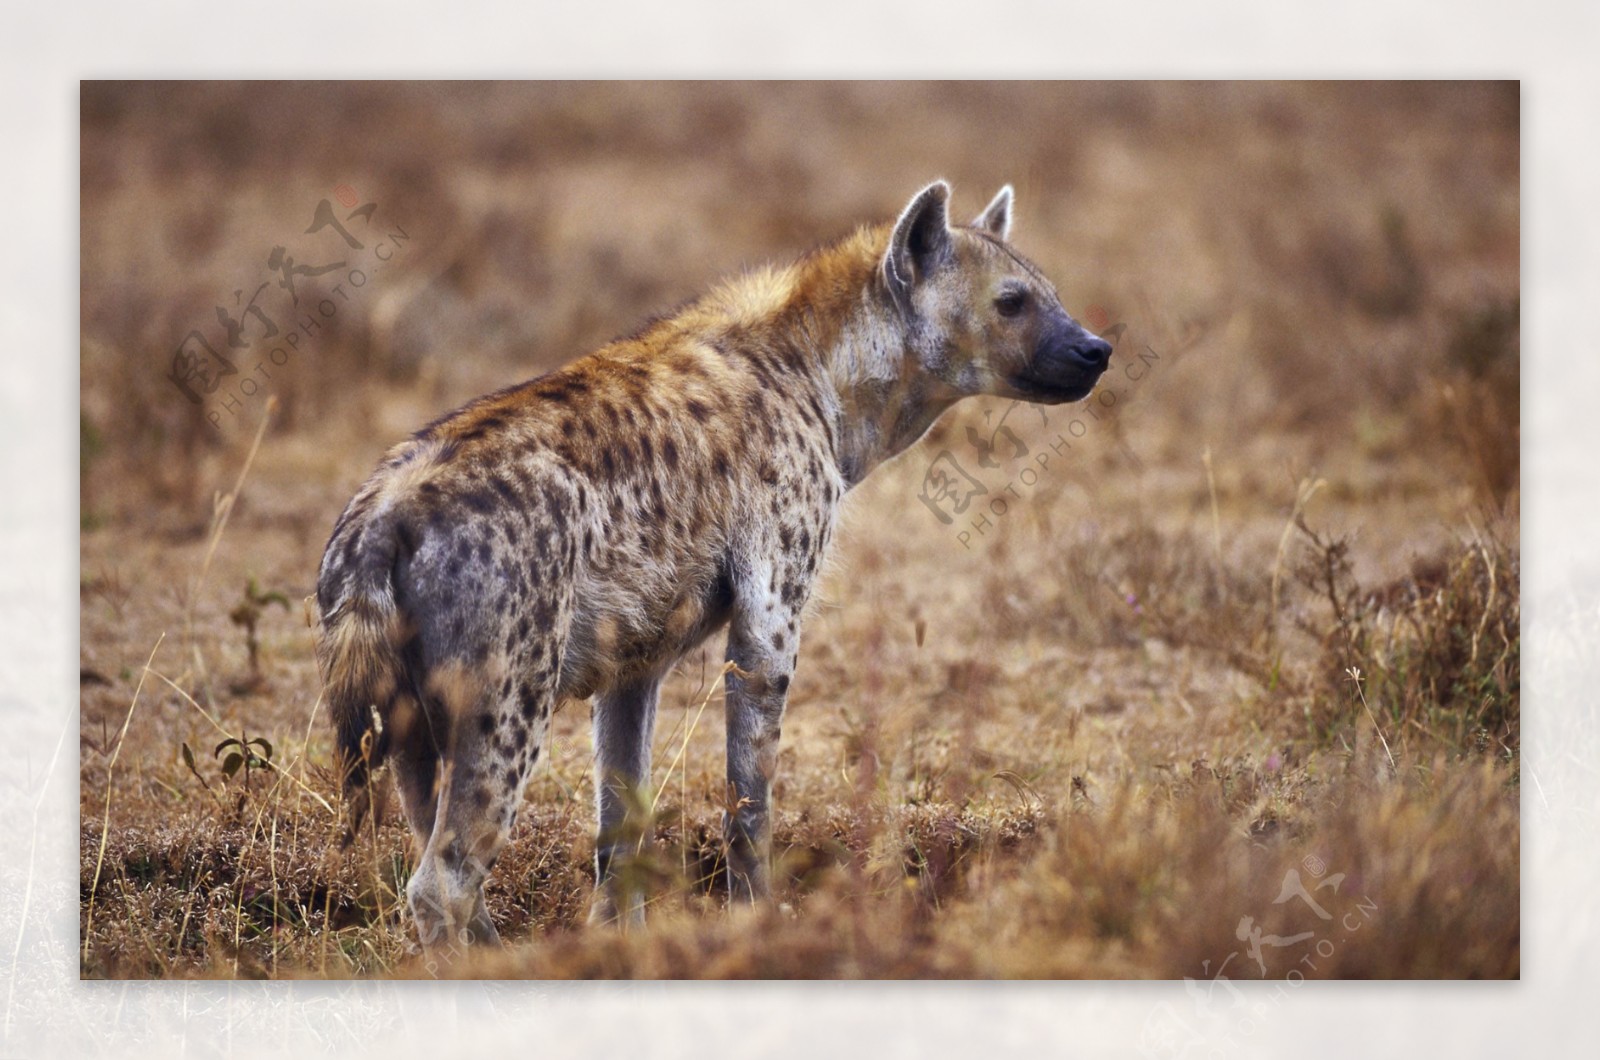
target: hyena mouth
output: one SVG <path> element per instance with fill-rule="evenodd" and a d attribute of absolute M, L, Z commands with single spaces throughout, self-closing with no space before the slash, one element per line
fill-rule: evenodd
<path fill-rule="evenodd" d="M 1019 374 L 1010 378 L 1010 385 L 1027 401 L 1044 404 L 1060 404 L 1082 400 L 1092 392 L 1104 369 L 1081 372 L 1072 377 L 1047 380 L 1028 374 Z"/>
<path fill-rule="evenodd" d="M 1011 380 L 1013 385 L 1029 400 L 1045 403 L 1061 403 L 1080 400 L 1088 395 L 1109 365 L 1112 348 L 1109 343 L 1073 325 L 1069 334 L 1052 334 L 1041 345 L 1029 364 Z"/>

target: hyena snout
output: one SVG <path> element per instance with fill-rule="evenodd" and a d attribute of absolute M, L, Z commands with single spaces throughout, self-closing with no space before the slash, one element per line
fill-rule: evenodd
<path fill-rule="evenodd" d="M 1036 401 L 1073 401 L 1086 396 L 1109 365 L 1112 349 L 1111 344 L 1072 322 L 1065 322 L 1046 331 L 1041 337 L 1023 374 Z"/>
<path fill-rule="evenodd" d="M 1043 336 L 1035 355 L 1035 368 L 1047 378 L 1078 372 L 1093 372 L 1096 376 L 1107 367 L 1112 351 L 1111 344 L 1074 323 L 1052 329 Z"/>

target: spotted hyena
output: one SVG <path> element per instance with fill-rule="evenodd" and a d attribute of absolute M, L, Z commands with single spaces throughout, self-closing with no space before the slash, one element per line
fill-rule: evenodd
<path fill-rule="evenodd" d="M 893 223 L 867 226 L 784 267 L 756 270 L 552 373 L 469 402 L 392 448 L 336 521 L 321 564 L 319 656 L 354 825 L 370 810 L 371 769 L 389 762 L 421 854 L 407 894 L 423 940 L 496 939 L 481 888 L 509 831 L 552 715 L 565 700 L 592 697 L 598 817 L 596 917 L 638 919 L 638 898 L 624 896 L 612 872 L 630 791 L 647 782 L 660 680 L 684 654 L 727 627 L 726 742 L 730 805 L 724 824 L 731 893 L 747 901 L 768 895 L 769 801 L 783 715 L 799 647 L 801 618 L 846 494 L 878 465 L 914 443 L 944 410 L 963 397 L 984 393 L 1052 404 L 1084 399 L 1107 366 L 1111 347 L 1070 318 L 1048 278 L 1009 245 L 1013 192 L 1006 186 L 969 226 L 950 224 L 946 182 L 921 189 Z"/>

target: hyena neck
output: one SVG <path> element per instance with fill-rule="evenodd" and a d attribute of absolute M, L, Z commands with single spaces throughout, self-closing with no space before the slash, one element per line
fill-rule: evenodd
<path fill-rule="evenodd" d="M 939 416 L 964 395 L 924 368 L 927 358 L 897 310 L 877 291 L 870 287 L 864 291 L 831 344 L 823 352 L 826 380 L 831 394 L 841 474 L 850 486 L 856 485 L 875 468 L 917 442 Z"/>
<path fill-rule="evenodd" d="M 815 365 L 814 375 L 836 444 L 839 471 L 847 486 L 855 486 L 877 466 L 914 444 L 943 412 L 965 395 L 925 369 L 929 356 L 881 285 L 878 268 L 888 233 L 865 230 L 834 249 L 795 267 L 790 305 L 804 304 L 803 313 L 783 315 L 799 322 L 801 342 Z"/>

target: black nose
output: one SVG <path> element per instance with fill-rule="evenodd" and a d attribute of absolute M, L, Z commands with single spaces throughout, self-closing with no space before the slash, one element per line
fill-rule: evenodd
<path fill-rule="evenodd" d="M 1071 348 L 1070 353 L 1085 366 L 1092 369 L 1103 370 L 1108 363 L 1112 352 L 1111 344 L 1097 337 L 1089 337 Z"/>

